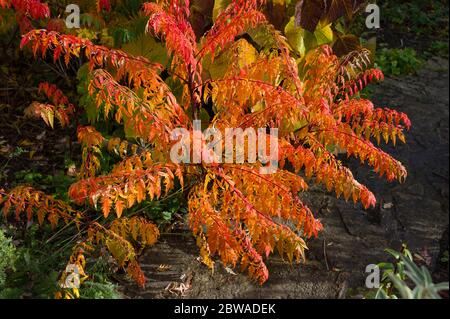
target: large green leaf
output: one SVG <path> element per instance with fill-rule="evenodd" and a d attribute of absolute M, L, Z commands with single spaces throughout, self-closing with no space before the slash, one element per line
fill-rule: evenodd
<path fill-rule="evenodd" d="M 298 27 L 295 26 L 295 22 L 294 18 L 291 18 L 290 22 L 286 25 L 285 30 L 285 35 L 288 40 L 289 43 L 294 50 L 302 56 L 306 54 L 305 35 L 306 31 L 302 28 Z"/>
<path fill-rule="evenodd" d="M 323 26 L 319 24 L 316 30 L 312 33 L 300 27 L 295 26 L 295 19 L 293 16 L 290 21 L 287 25 L 285 29 L 285 34 L 291 46 L 300 56 L 304 56 L 308 51 L 320 45 L 332 43 L 334 35 L 330 24 Z"/>
<path fill-rule="evenodd" d="M 141 34 L 135 41 L 125 44 L 122 49 L 126 52 L 135 56 L 142 56 L 148 59 L 152 62 L 159 63 L 163 65 L 163 66 L 167 66 L 169 59 L 166 49 L 162 43 L 158 42 L 150 36 L 145 34 Z"/>
<path fill-rule="evenodd" d="M 271 32 L 266 25 L 260 25 L 255 28 L 248 30 L 247 33 L 250 36 L 258 50 L 265 49 L 265 50 L 270 49 L 276 48 L 277 44 Z"/>
<path fill-rule="evenodd" d="M 328 44 L 332 42 L 333 40 L 333 31 L 331 27 L 331 24 L 329 24 L 322 27 L 319 26 L 315 31 L 314 34 L 318 45 Z"/>

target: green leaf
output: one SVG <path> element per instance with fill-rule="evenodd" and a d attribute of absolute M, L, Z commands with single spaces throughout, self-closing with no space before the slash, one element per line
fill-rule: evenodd
<path fill-rule="evenodd" d="M 379 263 L 377 266 L 382 270 L 394 270 L 395 268 L 395 266 L 391 263 Z"/>
<path fill-rule="evenodd" d="M 435 284 L 435 286 L 434 287 L 437 292 L 442 291 L 449 290 L 449 282 L 442 282 L 444 283 Z"/>
<path fill-rule="evenodd" d="M 163 219 L 167 221 L 170 221 L 172 218 L 172 213 L 166 211 L 165 210 L 162 214 Z"/>
<path fill-rule="evenodd" d="M 207 58 L 203 59 L 203 67 L 205 71 L 209 72 L 212 79 L 218 79 L 223 77 L 227 71 L 232 61 L 236 64 L 236 61 L 241 69 L 255 62 L 258 54 L 257 50 L 245 39 L 240 39 L 228 50 L 215 59 L 213 64 L 211 62 L 211 58 Z"/>
<path fill-rule="evenodd" d="M 390 299 L 390 298 L 384 290 L 385 289 L 380 288 L 377 292 L 375 296 L 375 299 L 383 300 L 386 299 Z"/>
<path fill-rule="evenodd" d="M 400 280 L 397 276 L 390 274 L 389 277 L 394 284 L 396 288 L 399 292 L 402 298 L 405 299 L 413 299 L 413 291 L 408 287 L 404 281 Z"/>
<path fill-rule="evenodd" d="M 391 255 L 397 259 L 400 259 L 401 253 L 398 252 L 392 249 L 387 248 L 386 250 L 385 248 L 385 252 L 386 252 Z"/>
<path fill-rule="evenodd" d="M 141 34 L 135 41 L 125 44 L 122 49 L 126 52 L 135 56 L 141 56 L 146 58 L 153 62 L 162 64 L 163 66 L 167 66 L 169 62 L 169 58 L 166 49 L 162 43 L 158 42 L 153 38 L 145 34 Z"/>
<path fill-rule="evenodd" d="M 299 27 L 296 27 L 294 18 L 291 18 L 288 24 L 286 25 L 285 30 L 285 35 L 288 40 L 289 43 L 294 50 L 302 56 L 304 56 L 306 52 L 305 37 L 305 30 Z"/>
<path fill-rule="evenodd" d="M 256 27 L 256 28 L 248 30 L 247 33 L 249 34 L 255 44 L 256 43 L 259 47 L 259 48 L 268 49 L 276 48 L 277 44 L 274 39 L 273 35 L 271 33 L 268 29 L 266 25 L 260 25 Z"/>
<path fill-rule="evenodd" d="M 319 45 L 328 44 L 332 42 L 333 40 L 333 30 L 332 32 L 331 24 L 325 25 L 327 26 L 317 28 L 314 34 L 316 38 L 318 46 Z"/>
<path fill-rule="evenodd" d="M 230 0 L 215 0 L 214 4 L 213 13 L 213 21 L 215 22 L 217 18 L 220 14 L 222 12 L 227 8 L 232 1 Z"/>

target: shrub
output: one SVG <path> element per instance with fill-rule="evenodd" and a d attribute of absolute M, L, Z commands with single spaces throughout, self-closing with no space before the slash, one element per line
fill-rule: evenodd
<path fill-rule="evenodd" d="M 385 74 L 390 75 L 398 76 L 403 75 L 409 75 L 414 74 L 421 68 L 423 64 L 423 60 L 418 57 L 415 50 L 411 48 L 399 49 L 387 49 L 385 48 L 377 55 L 376 60 L 377 64 Z"/>
<path fill-rule="evenodd" d="M 380 70 L 369 68 L 369 53 L 363 49 L 338 58 L 327 45 L 311 50 L 300 62 L 293 59 L 285 37 L 270 24 L 260 10 L 265 0 L 234 0 L 219 13 L 214 25 L 201 38 L 197 37 L 189 21 L 190 9 L 188 0 L 173 0 L 144 4 L 144 12 L 149 18 L 146 31 L 164 44 L 170 60 L 165 66 L 145 58 L 96 44 L 89 40 L 48 30 L 33 30 L 23 36 L 21 47 L 30 47 L 37 58 L 63 62 L 69 66 L 74 59 L 87 62 L 78 72 L 78 90 L 82 96 L 79 105 L 72 104 L 56 86 L 46 83 L 40 89 L 50 103 L 33 103 L 27 111 L 28 116 L 37 116 L 53 127 L 56 120 L 64 127 L 80 114 L 87 113 L 91 125 L 79 125 L 77 135 L 82 147 L 82 162 L 78 181 L 70 187 L 69 194 L 73 203 L 64 202 L 24 185 L 3 194 L 3 212 L 7 218 L 14 207 L 16 219 L 36 217 L 40 224 L 47 220 L 55 227 L 61 219 L 86 231 L 85 240 L 77 245 L 69 262 L 84 270 L 84 255 L 99 246 L 106 248 L 123 268 L 141 285 L 145 285 L 145 277 L 138 264 L 136 247 L 153 246 L 159 235 L 158 228 L 142 216 L 132 214 L 131 209 L 146 202 L 165 198 L 177 190 L 187 195 L 188 223 L 198 243 L 203 262 L 210 267 L 215 267 L 211 256 L 218 255 L 225 265 L 238 266 L 262 285 L 269 276 L 264 260 L 275 251 L 291 262 L 305 259 L 306 239 L 317 236 L 324 226 L 302 201 L 300 193 L 308 190 L 308 182 L 321 183 L 340 197 L 362 203 L 365 208 L 375 205 L 375 196 L 328 150 L 336 146 L 364 162 L 390 181 L 403 181 L 408 175 L 403 165 L 373 143 L 405 141 L 404 131 L 411 123 L 406 115 L 389 109 L 378 109 L 368 100 L 354 98 L 370 82 L 383 79 Z M 253 163 L 247 158 L 239 164 L 225 164 L 221 155 L 205 150 L 200 163 L 173 163 L 170 153 L 181 142 L 171 134 L 177 129 L 182 129 L 203 147 L 210 142 L 191 122 L 201 118 L 205 127 L 224 133 L 227 128 L 264 128 L 256 140 L 261 145 L 278 145 L 277 156 Z M 239 35 L 257 28 L 265 46 L 259 51 Z M 217 142 L 225 148 L 231 144 L 234 156 L 248 153 L 248 135 L 240 146 L 222 139 Z M 116 153 L 117 163 L 110 172 L 104 172 L 102 157 L 105 152 Z M 100 129 L 105 121 L 121 128 L 121 136 L 112 136 L 110 131 Z M 102 220 L 72 207 L 87 205 L 104 216 Z M 261 170 L 271 165 L 273 161 L 279 161 L 279 169 L 271 174 L 262 174 Z M 278 129 L 278 136 L 269 134 L 268 129 Z M 80 295 L 77 291 L 67 292 L 69 297 Z M 187 157 L 199 157 L 193 150 Z"/>

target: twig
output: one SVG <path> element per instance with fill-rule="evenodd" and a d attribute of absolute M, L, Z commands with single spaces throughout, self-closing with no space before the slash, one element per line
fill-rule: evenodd
<path fill-rule="evenodd" d="M 326 241 L 327 240 L 323 239 L 323 254 L 327 270 L 330 271 L 330 268 L 327 254 L 326 249 Z"/>
<path fill-rule="evenodd" d="M 21 90 L 22 91 L 33 92 L 38 90 L 38 88 L 27 88 L 19 87 L 15 87 L 13 88 L 0 88 L 0 91 L 17 91 Z"/>
<path fill-rule="evenodd" d="M 432 174 L 445 180 L 446 180 L 448 183 L 449 179 L 448 177 L 441 174 L 433 171 Z"/>
<path fill-rule="evenodd" d="M 337 211 L 339 215 L 341 221 L 343 225 L 346 232 L 350 235 L 356 237 L 356 235 L 351 232 L 346 223 L 343 217 L 342 213 L 337 205 L 336 207 L 335 205 L 335 208 Z"/>

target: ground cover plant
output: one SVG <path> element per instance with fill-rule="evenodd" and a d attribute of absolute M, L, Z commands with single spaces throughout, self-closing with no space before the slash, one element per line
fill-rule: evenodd
<path fill-rule="evenodd" d="M 424 265 L 418 265 L 414 259 L 413 255 L 404 244 L 400 253 L 391 249 L 386 249 L 386 252 L 396 259 L 396 263 L 383 262 L 377 266 L 383 271 L 381 287 L 374 294 L 373 298 L 378 299 L 440 299 L 443 297 L 439 294 L 449 290 L 449 286 L 448 282 L 444 282 L 435 284 L 429 271 Z"/>

